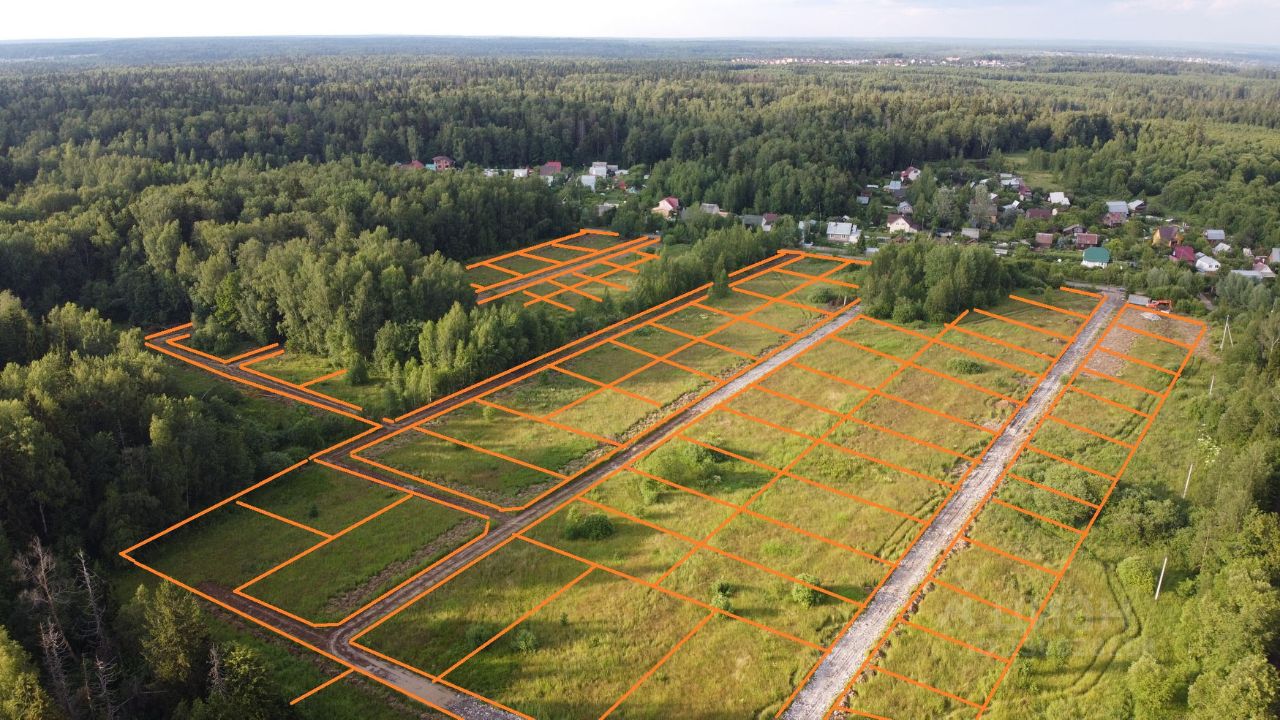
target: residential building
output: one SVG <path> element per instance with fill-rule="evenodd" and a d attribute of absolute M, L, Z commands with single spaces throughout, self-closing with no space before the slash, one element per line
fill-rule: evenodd
<path fill-rule="evenodd" d="M 1131 201 L 1127 204 L 1130 214 L 1145 212 L 1147 207 L 1146 201 L 1140 199 L 1136 199 Z"/>
<path fill-rule="evenodd" d="M 455 165 L 455 161 L 451 157 L 444 155 L 434 156 L 432 163 L 435 167 L 436 170 L 452 169 Z"/>
<path fill-rule="evenodd" d="M 1170 225 L 1163 225 L 1154 230 L 1152 236 L 1152 246 L 1169 247 L 1183 243 L 1183 233 L 1180 227 Z"/>
<path fill-rule="evenodd" d="M 901 180 L 908 182 L 913 182 L 917 180 L 921 174 L 921 170 L 913 166 L 910 166 L 901 172 L 900 175 Z"/>
<path fill-rule="evenodd" d="M 976 241 L 980 239 L 981 232 L 979 228 L 971 228 L 967 227 L 961 229 L 960 233 L 965 239 Z"/>
<path fill-rule="evenodd" d="M 1061 206 L 1068 207 L 1072 204 L 1065 192 L 1055 191 L 1049 194 L 1048 200 L 1051 204 Z"/>
<path fill-rule="evenodd" d="M 1091 247 L 1099 247 L 1101 242 L 1099 234 L 1094 233 L 1079 233 L 1072 236 L 1076 248 L 1082 250 Z"/>
<path fill-rule="evenodd" d="M 827 225 L 826 236 L 828 241 L 838 243 L 859 243 L 861 231 L 857 226 L 849 222 L 829 222 Z"/>
<path fill-rule="evenodd" d="M 553 177 L 559 174 L 563 171 L 562 163 L 558 161 L 549 161 L 541 166 L 539 170 L 540 177 Z"/>
<path fill-rule="evenodd" d="M 1112 228 L 1118 227 L 1128 222 L 1128 213 L 1109 212 L 1102 218 L 1101 222 L 1105 227 Z"/>
<path fill-rule="evenodd" d="M 593 191 L 596 191 L 596 184 L 599 178 L 598 176 L 589 174 L 580 176 L 579 180 L 582 185 Z"/>
<path fill-rule="evenodd" d="M 1127 220 L 1130 213 L 1129 203 L 1122 201 L 1107 201 L 1106 204 L 1108 214 L 1116 213 L 1124 215 Z"/>
<path fill-rule="evenodd" d="M 1224 242 L 1221 242 L 1214 246 L 1213 251 L 1216 256 L 1223 256 L 1228 254 L 1232 251 L 1232 247 L 1228 244 Z"/>
<path fill-rule="evenodd" d="M 653 213 L 669 218 L 680 210 L 680 202 L 678 198 L 672 197 L 666 197 L 657 204 L 652 210 Z"/>
<path fill-rule="evenodd" d="M 596 206 L 597 217 L 603 217 L 617 208 L 619 206 L 614 203 L 603 203 Z"/>
<path fill-rule="evenodd" d="M 1110 252 L 1106 248 L 1098 247 L 1093 247 L 1083 250 L 1082 266 L 1089 268 L 1104 268 L 1109 265 L 1111 258 Z"/>
<path fill-rule="evenodd" d="M 592 163 L 589 174 L 596 177 L 607 177 L 609 171 L 607 163 L 598 161 Z"/>
<path fill-rule="evenodd" d="M 890 214 L 887 219 L 887 227 L 890 233 L 901 233 L 914 234 L 920 230 L 919 226 L 905 217 L 899 214 Z"/>
<path fill-rule="evenodd" d="M 1068 234 L 1078 234 L 1086 232 L 1086 228 L 1080 224 L 1073 224 L 1063 229 L 1063 233 Z"/>
<path fill-rule="evenodd" d="M 1045 250 L 1053 247 L 1055 238 L 1053 233 L 1045 232 L 1036 233 L 1033 245 L 1034 248 L 1038 250 Z"/>
<path fill-rule="evenodd" d="M 1204 238 L 1209 242 L 1214 243 L 1218 243 L 1225 242 L 1226 236 L 1225 230 L 1219 229 L 1206 229 L 1203 234 Z"/>
<path fill-rule="evenodd" d="M 1196 254 L 1194 248 L 1188 245 L 1175 245 L 1170 256 L 1174 261 L 1186 262 L 1190 264 L 1194 264 L 1196 260 Z"/>
<path fill-rule="evenodd" d="M 1026 217 L 1030 220 L 1050 220 L 1054 217 L 1054 213 L 1051 209 L 1037 208 L 1033 208 L 1026 211 Z"/>
<path fill-rule="evenodd" d="M 1199 254 L 1195 262 L 1195 267 L 1198 272 L 1207 273 L 1214 273 L 1221 269 L 1221 263 L 1217 260 L 1207 255 Z"/>
<path fill-rule="evenodd" d="M 897 209 L 898 213 L 902 215 L 912 215 L 914 210 L 912 205 L 907 201 L 904 200 L 898 204 Z"/>
<path fill-rule="evenodd" d="M 1260 261 L 1255 263 L 1251 270 L 1231 270 L 1232 273 L 1246 277 L 1256 281 L 1261 281 L 1273 279 L 1277 276 L 1266 263 Z"/>

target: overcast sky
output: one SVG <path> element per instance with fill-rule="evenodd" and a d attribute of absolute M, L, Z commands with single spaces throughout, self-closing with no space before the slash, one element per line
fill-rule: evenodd
<path fill-rule="evenodd" d="M 186 0 L 15 0 L 7 3 L 0 24 L 0 39 L 277 35 L 366 35 L 370 34 L 684 38 L 697 37 L 945 37 L 1121 41 L 1149 44 L 1202 42 L 1276 44 L 1280 22 L 1280 0 L 646 0 L 638 3 L 603 0 L 228 0 L 197 2 Z"/>

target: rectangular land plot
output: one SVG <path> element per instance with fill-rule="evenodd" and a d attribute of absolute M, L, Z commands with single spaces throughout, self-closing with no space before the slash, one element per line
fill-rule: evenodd
<path fill-rule="evenodd" d="M 411 428 L 385 441 L 361 451 L 357 458 L 414 479 L 497 501 L 509 501 L 522 497 L 534 489 L 548 486 L 562 479 L 558 476 L 489 454 L 473 451 L 462 445 L 419 432 Z"/>
<path fill-rule="evenodd" d="M 472 403 L 447 413 L 431 421 L 415 426 L 415 430 L 494 453 L 534 467 L 550 474 L 568 475 L 570 465 L 601 445 L 601 441 L 546 423 L 512 414 L 498 408 L 486 407 L 478 403 Z"/>
<path fill-rule="evenodd" d="M 1098 505 L 1105 497 L 1112 484 L 1109 480 L 1100 476 L 1060 462 L 1051 458 L 1031 452 L 1022 452 L 1009 468 L 1010 477 L 1053 493 L 1061 494 L 1087 505 Z"/>
<path fill-rule="evenodd" d="M 786 467 L 810 444 L 810 439 L 801 435 L 763 423 L 724 409 L 717 409 L 684 428 L 681 434 L 685 438 L 725 451 L 734 456 L 778 471 Z"/>
<path fill-rule="evenodd" d="M 708 615 L 704 609 L 661 592 L 597 570 L 569 588 L 449 674 L 447 680 L 534 717 L 597 717 L 607 711 L 628 688 Z"/>
<path fill-rule="evenodd" d="M 775 477 L 776 471 L 735 458 L 713 449 L 677 437 L 664 442 L 634 465 L 638 470 L 719 500 L 739 506 Z"/>
<path fill-rule="evenodd" d="M 849 601 L 863 602 L 890 568 L 889 561 L 875 559 L 810 535 L 802 534 L 765 519 L 744 513 L 733 518 L 729 524 L 710 538 L 709 545 L 748 561 L 795 578 L 803 575 L 813 578 L 808 581 Z"/>
<path fill-rule="evenodd" d="M 1049 453 L 1067 464 L 1111 478 L 1115 478 L 1123 468 L 1132 449 L 1127 446 L 1116 443 L 1056 422 L 1046 422 L 1039 427 L 1032 438 L 1029 447 L 1044 453 Z"/>
<path fill-rule="evenodd" d="M 1083 429 L 1123 442 L 1133 442 L 1144 425 L 1146 418 L 1133 412 L 1076 392 L 1067 392 L 1060 397 L 1053 411 L 1049 422 L 1062 421 Z"/>
<path fill-rule="evenodd" d="M 1055 576 L 1034 569 L 990 550 L 976 545 L 970 545 L 951 553 L 936 577 L 944 582 L 1027 617 L 1031 617 L 1047 594 Z"/>
<path fill-rule="evenodd" d="M 780 711 L 794 684 L 818 658 L 818 651 L 793 642 L 732 618 L 714 617 L 626 698 L 611 717 L 633 720 L 669 720 L 673 718 L 697 718 L 701 720 L 740 720 L 744 718 L 770 718 Z M 708 678 L 715 678 L 714 686 L 708 682 Z"/>
<path fill-rule="evenodd" d="M 835 492 L 848 494 L 860 499 L 890 508 L 922 520 L 928 518 L 947 495 L 950 487 L 933 479 L 903 472 L 873 461 L 857 457 L 826 446 L 817 446 L 791 469 L 792 473 L 819 483 Z"/>
<path fill-rule="evenodd" d="M 846 384 L 835 382 L 818 374 L 806 371 L 793 365 L 784 365 L 763 379 L 754 386 L 754 392 L 761 393 L 779 394 L 780 398 L 825 408 L 835 413 L 842 414 L 847 412 L 866 397 L 868 393 Z"/>
<path fill-rule="evenodd" d="M 924 593 L 917 609 L 909 619 L 912 624 L 942 633 L 1000 657 L 1010 657 L 1015 653 L 1030 618 L 1017 616 L 996 608 L 972 596 L 966 595 L 952 588 L 935 584 Z"/>
<path fill-rule="evenodd" d="M 559 423 L 586 432 L 597 434 L 616 442 L 622 442 L 632 435 L 642 421 L 659 412 L 659 407 L 653 402 L 640 400 L 638 396 L 622 393 L 615 389 L 605 388 L 568 407 L 551 413 L 548 417 Z"/>
<path fill-rule="evenodd" d="M 724 501 L 716 501 L 677 484 L 665 482 L 629 469 L 612 475 L 583 496 L 588 501 L 613 508 L 674 533 L 688 537 L 701 539 L 709 534 L 733 513 L 735 506 Z"/>
<path fill-rule="evenodd" d="M 808 607 L 792 599 L 792 588 L 798 585 L 803 588 L 799 581 L 757 568 L 708 550 L 698 550 L 668 576 L 660 585 L 683 595 L 714 606 L 815 648 L 825 646 L 860 609 L 860 605 L 843 600 L 827 593 L 818 593 L 817 602 Z"/>
<path fill-rule="evenodd" d="M 240 498 L 241 502 L 328 534 L 335 534 L 382 508 L 401 496 L 402 492 L 320 464 L 309 463 L 290 471 Z"/>
<path fill-rule="evenodd" d="M 564 556 L 515 539 L 504 545 L 431 591 L 421 596 L 357 638 L 359 644 L 424 673 L 439 675 L 524 616 L 541 602 L 588 570 L 588 566 Z"/>
<path fill-rule="evenodd" d="M 905 404 L 883 396 L 873 396 L 852 415 L 853 419 L 905 434 L 922 442 L 931 444 L 959 454 L 975 457 L 984 450 L 993 438 L 992 432 L 942 418 L 919 407 Z"/>
<path fill-rule="evenodd" d="M 829 436 L 830 443 L 839 448 L 847 449 L 859 457 L 876 461 L 906 472 L 925 476 L 941 482 L 948 482 L 968 465 L 968 461 L 948 452 L 905 439 L 892 431 L 876 429 L 870 426 L 851 422 L 842 425 Z"/>
<path fill-rule="evenodd" d="M 1006 504 L 990 502 L 982 508 L 969 529 L 967 537 L 988 546 L 994 551 L 1002 551 L 1028 563 L 1036 565 L 1052 573 L 1062 570 L 1081 537 L 1080 531 L 1061 527 L 1030 515 Z"/>
<path fill-rule="evenodd" d="M 1084 373 L 1145 395 L 1158 396 L 1165 392 L 1172 384 L 1173 376 L 1165 372 L 1140 365 L 1104 352 L 1095 352 L 1086 363 Z"/>
<path fill-rule="evenodd" d="M 886 647 L 885 657 L 877 661 L 876 667 L 924 684 L 980 706 L 1005 669 L 1005 662 L 912 626 L 900 624 L 894 630 Z"/>
<path fill-rule="evenodd" d="M 789 476 L 782 476 L 751 505 L 752 511 L 887 560 L 896 561 L 906 549 L 906 541 L 913 539 L 924 524 L 913 517 L 883 506 L 877 506 Z"/>
<path fill-rule="evenodd" d="M 582 559 L 648 582 L 656 582 L 664 573 L 693 547 L 694 538 L 681 538 L 664 529 L 651 527 L 623 516 L 621 511 L 580 499 L 570 503 L 523 533 L 529 538 L 560 549 Z"/>
<path fill-rule="evenodd" d="M 484 522 L 476 517 L 420 497 L 405 496 L 405 500 L 388 507 L 386 511 L 321 544 L 270 573 L 240 588 L 241 592 L 316 624 L 338 622 L 478 536 L 484 530 Z"/>
<path fill-rule="evenodd" d="M 321 538 L 314 533 L 277 520 L 254 510 L 228 503 L 155 540 L 133 552 L 139 561 L 194 588 L 210 584 L 229 589 L 234 588 L 313 545 Z M 253 538 L 254 542 L 245 542 L 245 538 Z"/>
<path fill-rule="evenodd" d="M 853 686 L 851 695 L 841 707 L 851 708 L 854 717 L 881 718 L 891 720 L 913 720 L 917 718 L 946 718 L 950 720 L 977 720 L 978 709 L 969 704 L 924 688 L 910 682 L 873 669 Z"/>

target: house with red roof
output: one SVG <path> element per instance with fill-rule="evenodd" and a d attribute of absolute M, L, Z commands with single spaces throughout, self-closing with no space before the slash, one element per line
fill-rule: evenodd
<path fill-rule="evenodd" d="M 680 200 L 673 196 L 669 196 L 660 201 L 652 210 L 653 213 L 669 218 L 679 212 L 681 207 Z"/>
<path fill-rule="evenodd" d="M 541 166 L 539 172 L 540 176 L 545 177 L 552 177 L 559 174 L 563 171 L 562 163 L 559 161 L 549 161 Z"/>
<path fill-rule="evenodd" d="M 443 170 L 455 167 L 455 162 L 450 156 L 443 155 L 433 157 L 433 164 L 436 170 Z"/>
<path fill-rule="evenodd" d="M 1185 262 L 1193 265 L 1197 260 L 1194 248 L 1188 245 L 1183 245 L 1179 244 L 1174 246 L 1170 257 L 1176 261 Z"/>

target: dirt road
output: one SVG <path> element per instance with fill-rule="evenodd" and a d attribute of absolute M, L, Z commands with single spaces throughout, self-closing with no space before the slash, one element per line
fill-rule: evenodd
<path fill-rule="evenodd" d="M 1013 457 L 1025 436 L 1048 409 L 1063 383 L 1083 360 L 1088 350 L 1124 302 L 1123 295 L 1108 293 L 1102 307 L 1051 368 L 1029 399 L 933 521 L 865 609 L 818 668 L 783 716 L 787 720 L 814 720 L 822 717 L 834 703 L 929 572 L 939 556 L 963 529 L 967 519 L 987 495 Z"/>

